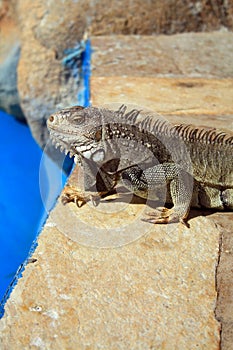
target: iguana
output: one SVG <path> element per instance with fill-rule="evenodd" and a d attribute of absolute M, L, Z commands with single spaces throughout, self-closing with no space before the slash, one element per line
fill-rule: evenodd
<path fill-rule="evenodd" d="M 75 157 L 75 161 L 84 168 L 84 183 L 85 191 L 84 195 L 73 189 L 67 192 L 65 201 L 85 202 L 91 200 L 97 205 L 98 199 L 111 191 L 120 180 L 131 191 L 138 196 L 145 198 L 161 200 L 165 202 L 171 201 L 174 206 L 170 209 L 164 208 L 149 214 L 145 220 L 153 223 L 184 222 L 189 212 L 190 206 L 233 210 L 233 160 L 232 156 L 233 144 L 233 133 L 220 131 L 213 128 L 201 128 L 186 124 L 173 125 L 153 112 L 146 112 L 135 109 L 127 112 L 127 107 L 123 105 L 116 111 L 102 108 L 74 106 L 54 113 L 48 119 L 47 124 L 53 143 L 63 151 Z"/>

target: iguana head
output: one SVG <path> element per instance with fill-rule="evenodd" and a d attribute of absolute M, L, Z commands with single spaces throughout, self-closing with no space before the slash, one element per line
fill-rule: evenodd
<path fill-rule="evenodd" d="M 75 106 L 61 110 L 51 115 L 47 120 L 47 124 L 53 144 L 58 147 L 67 154 L 69 152 L 71 157 L 75 155 L 90 158 L 91 154 L 96 150 L 98 143 L 102 138 L 102 127 L 103 123 L 102 116 L 99 109 L 94 107 L 84 108 L 80 106 Z"/>

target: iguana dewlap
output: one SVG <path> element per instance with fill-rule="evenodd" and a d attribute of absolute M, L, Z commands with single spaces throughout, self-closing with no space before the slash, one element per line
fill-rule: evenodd
<path fill-rule="evenodd" d="M 67 200 L 84 201 L 91 199 L 97 203 L 97 198 L 110 192 L 120 180 L 129 189 L 142 198 L 157 199 L 161 197 L 164 202 L 170 199 L 174 205 L 171 210 L 164 208 L 159 215 L 151 213 L 147 220 L 154 223 L 181 222 L 187 217 L 190 206 L 233 210 L 233 160 L 232 156 L 233 144 L 233 134 L 224 132 L 211 128 L 199 128 L 194 126 L 181 124 L 174 126 L 155 113 L 139 111 L 134 109 L 126 113 L 126 106 L 122 105 L 117 111 L 92 107 L 85 108 L 77 106 L 65 109 L 51 115 L 47 122 L 51 138 L 67 155 L 68 151 L 84 169 L 84 183 L 86 192 L 83 196 L 73 190 L 67 193 Z"/>

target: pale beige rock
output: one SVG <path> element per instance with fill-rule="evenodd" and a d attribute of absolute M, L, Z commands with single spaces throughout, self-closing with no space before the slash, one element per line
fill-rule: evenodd
<path fill-rule="evenodd" d="M 215 270 L 218 256 L 219 232 L 207 218 L 190 219 L 190 230 L 182 225 L 160 225 L 154 226 L 146 223 L 140 237 L 135 241 L 119 247 L 104 249 L 93 248 L 79 244 L 68 238 L 72 224 L 68 221 L 62 205 L 58 203 L 38 240 L 38 246 L 33 256 L 38 261 L 28 265 L 11 296 L 6 306 L 6 314 L 0 322 L 1 340 L 1 349 L 32 349 L 36 348 L 47 349 L 175 349 L 219 349 L 219 325 L 214 316 L 216 299 L 215 282 Z M 80 208 L 67 206 L 67 210 L 76 211 L 77 219 L 74 223 L 77 236 L 97 232 L 100 225 L 105 228 L 119 226 L 119 218 L 123 217 L 123 222 L 128 228 L 130 233 L 131 219 L 130 215 L 136 215 L 145 206 L 131 204 L 114 216 L 104 213 L 99 218 L 98 208 L 93 215 L 93 208 L 87 206 Z M 79 232 L 78 219 L 81 223 L 84 216 L 86 227 Z"/>
<path fill-rule="evenodd" d="M 56 109 L 77 103 L 77 91 L 78 87 L 75 81 L 71 75 L 65 73 L 65 69 L 61 62 L 64 48 L 67 43 L 67 38 L 64 34 L 64 42 L 54 40 L 56 26 L 59 24 L 54 20 L 51 24 L 51 29 L 46 20 L 55 12 L 55 18 L 57 18 L 57 12 L 51 8 L 46 16 L 46 10 L 42 4 L 28 1 L 19 1 L 18 7 L 19 19 L 21 26 L 21 39 L 22 43 L 20 60 L 17 68 L 18 78 L 18 88 L 22 106 L 33 135 L 42 148 L 44 147 L 48 139 L 48 132 L 46 126 L 46 118 Z M 70 44 L 71 48 L 75 44 L 74 35 L 70 35 Z M 77 41 L 81 39 L 82 30 L 80 28 L 77 34 Z M 49 28 L 52 30 L 46 41 L 42 33 L 48 34 Z M 36 33 L 41 30 L 41 37 Z M 43 26 L 43 22 L 47 23 L 46 27 Z M 30 11 L 31 17 L 26 14 Z M 61 50 L 59 59 L 58 54 Z"/>
<path fill-rule="evenodd" d="M 115 200 L 109 203 L 109 198 L 95 208 L 89 205 L 78 208 L 72 203 L 64 207 L 59 201 L 47 222 L 38 240 L 38 246 L 33 256 L 38 261 L 28 265 L 6 305 L 6 312 L 0 323 L 0 349 L 7 349 L 118 349 L 219 349 L 220 341 L 220 326 L 215 317 L 215 311 L 217 299 L 216 284 L 216 268 L 218 264 L 221 229 L 210 213 L 205 213 L 206 217 L 201 216 L 201 211 L 191 211 L 190 222 L 190 230 L 181 224 L 163 225 L 152 225 L 142 222 L 140 218 L 146 208 L 142 202 L 133 201 L 129 205 L 130 197 L 111 198 Z M 208 116 L 211 125 L 215 119 L 218 126 L 229 127 L 232 116 L 230 97 L 233 82 L 229 79 L 167 79 L 131 77 L 125 78 L 119 75 L 107 78 L 94 72 L 91 82 L 93 104 L 100 104 L 117 102 L 134 103 L 140 103 L 163 113 L 169 118 L 180 118 L 187 122 L 207 123 L 203 116 Z M 228 314 L 219 310 L 219 318 L 227 319 Z M 222 220 L 229 214 L 220 213 Z M 230 335 L 225 326 L 224 333 Z M 229 330 L 230 321 L 227 324 Z"/>
<path fill-rule="evenodd" d="M 233 264 L 233 238 L 232 231 L 233 213 L 228 213 L 224 215 L 220 213 L 214 213 L 213 219 L 221 230 L 222 239 L 220 260 L 218 265 L 217 272 L 216 280 L 217 284 L 218 298 L 216 310 L 216 317 L 219 322 L 221 322 L 222 327 L 221 340 L 221 350 L 233 350 L 233 272 L 232 268 Z"/>
<path fill-rule="evenodd" d="M 136 50 L 137 37 L 130 41 L 126 38 L 120 37 L 116 40 L 104 38 L 93 38 L 92 42 L 98 46 L 93 55 L 94 69 L 92 73 L 91 85 L 92 89 L 92 105 L 102 105 L 106 103 L 111 107 L 116 103 L 135 104 L 158 112 L 174 123 L 191 123 L 195 125 L 213 126 L 222 129 L 228 129 L 233 130 L 232 79 L 232 60 L 225 65 L 226 51 L 222 45 L 222 51 L 212 45 L 215 34 L 211 33 L 209 39 L 204 46 L 205 38 L 201 44 L 201 35 L 194 38 L 190 37 L 190 46 L 191 50 L 182 55 L 184 48 L 180 51 L 180 55 L 171 55 L 173 49 L 178 51 L 186 40 L 186 36 L 176 36 L 176 42 L 168 47 L 167 43 L 172 42 L 173 38 L 165 38 L 161 46 L 154 40 L 154 50 L 161 48 L 167 48 L 160 53 L 171 53 L 157 63 L 158 55 L 155 57 L 151 54 L 153 49 L 152 42 L 146 39 L 142 43 L 143 59 L 133 60 L 133 54 Z M 221 323 L 221 350 L 228 350 L 233 349 L 232 316 L 233 312 L 232 305 L 232 261 L 231 236 L 233 213 L 220 213 L 209 216 L 218 228 L 221 239 L 220 248 L 222 252 L 218 267 L 218 273 L 216 277 L 216 283 L 218 294 L 216 316 Z M 164 75 L 171 76 L 166 79 L 157 77 L 156 67 L 160 67 Z M 202 78 L 194 78 L 197 72 L 191 69 L 196 67 L 202 74 Z M 107 49 L 108 55 L 100 54 L 103 48 Z M 180 74 L 184 74 L 183 79 L 178 78 Z M 120 52 L 124 51 L 125 55 L 121 56 Z M 231 41 L 224 45 L 227 48 Z M 228 79 L 221 79 L 224 75 Z M 200 50 L 202 45 L 205 50 Z"/>
<path fill-rule="evenodd" d="M 213 33 L 186 33 L 173 36 L 124 36 L 120 35 L 108 37 L 90 37 L 93 46 L 91 86 L 91 101 L 93 105 L 106 105 L 113 107 L 122 103 L 133 105 L 155 111 L 163 115 L 172 122 L 177 123 L 183 122 L 201 126 L 202 125 L 233 129 L 233 106 L 232 102 L 233 90 L 233 38 L 232 33 L 211 32 Z"/>
<path fill-rule="evenodd" d="M 18 86 L 15 79 L 14 93 L 16 98 L 12 101 L 3 96 L 0 102 L 0 107 L 20 118 L 24 114 L 38 143 L 43 147 L 47 140 L 45 120 L 54 110 L 77 103 L 77 86 L 74 80 L 61 65 L 61 60 L 64 55 L 64 50 L 74 47 L 82 38 L 84 32 L 88 30 L 92 35 L 129 34 L 133 35 L 137 34 L 148 35 L 136 43 L 133 38 L 129 47 L 123 45 L 123 51 L 118 55 L 118 49 L 113 62 L 115 71 L 117 65 L 121 70 L 123 61 L 127 57 L 126 53 L 131 49 L 133 59 L 129 64 L 138 66 L 138 71 L 142 72 L 147 65 L 149 70 L 158 74 L 169 74 L 172 70 L 179 74 L 191 74 L 200 75 L 207 74 L 210 68 L 215 77 L 214 69 L 225 64 L 221 77 L 225 77 L 231 62 L 232 50 L 229 40 L 230 35 L 227 31 L 232 29 L 233 7 L 231 3 L 225 1 L 223 5 L 215 1 L 207 2 L 196 1 L 189 3 L 179 0 L 157 1 L 149 1 L 135 0 L 130 2 L 123 0 L 110 2 L 105 0 L 99 1 L 90 1 L 82 0 L 76 1 L 66 0 L 58 2 L 54 0 L 47 1 L 41 0 L 34 1 L 26 0 L 1 0 L 0 5 L 1 49 L 2 41 L 4 46 L 12 41 L 11 21 L 17 28 L 17 34 L 20 38 L 21 44 L 21 54 L 18 72 Z M 149 35 L 182 33 L 188 31 L 191 35 L 182 34 L 179 43 L 175 37 L 147 39 Z M 207 34 L 206 39 L 200 33 L 196 36 L 190 32 L 206 32 L 212 30 L 223 31 L 218 34 Z M 153 49 L 153 43 L 157 44 L 154 53 L 154 57 L 149 65 L 146 57 L 150 56 Z M 2 28 L 8 32 L 7 39 L 3 34 Z M 11 69 L 16 74 L 15 64 L 12 64 Z M 0 75 L 4 87 L 5 76 Z M 20 95 L 20 102 L 17 93 L 17 87 Z M 199 61 L 200 54 L 204 61 Z M 136 46 L 132 49 L 133 41 Z M 181 56 L 180 51 L 186 54 Z M 113 43 L 118 40 L 113 38 Z M 136 48 L 137 55 L 133 52 Z M 116 46 L 110 49 L 115 50 Z M 202 63 L 196 66 L 197 62 Z"/>
<path fill-rule="evenodd" d="M 171 36 L 162 35 L 154 36 L 126 36 L 122 35 L 106 36 L 92 36 L 91 41 L 93 49 L 92 62 L 92 75 L 103 77 L 118 76 L 141 77 L 151 77 L 216 78 L 233 78 L 233 68 L 232 64 L 233 58 L 233 37 L 232 33 L 222 32 L 212 32 L 210 33 L 184 33 Z"/>
<path fill-rule="evenodd" d="M 4 16 L 4 10 L 6 11 L 8 5 L 3 3 L 1 8 L 1 2 L 0 4 L 0 109 L 4 111 L 17 117 L 18 119 L 22 120 L 24 119 L 22 111 L 20 107 L 20 103 L 17 88 L 17 77 L 16 70 L 20 54 L 20 44 L 19 31 L 17 26 L 14 20 L 10 17 Z M 2 8 L 3 14 L 1 19 L 1 10 Z M 6 6 L 4 9 L 4 5 Z"/>
<path fill-rule="evenodd" d="M 116 108 L 121 104 L 132 105 L 151 110 L 163 115 L 174 123 L 191 123 L 195 125 L 199 125 L 214 126 L 220 128 L 233 129 L 233 106 L 232 102 L 233 90 L 233 79 L 223 79 L 219 80 L 215 79 L 165 78 L 133 77 L 112 76 L 108 77 L 103 77 L 93 76 L 91 79 L 91 90 L 92 88 L 91 101 L 94 106 L 105 106 Z"/>

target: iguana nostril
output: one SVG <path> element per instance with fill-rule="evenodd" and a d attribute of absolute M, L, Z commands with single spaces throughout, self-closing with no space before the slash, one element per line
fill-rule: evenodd
<path fill-rule="evenodd" d="M 49 120 L 51 123 L 54 122 L 54 118 L 55 119 L 53 115 L 52 114 L 49 118 Z"/>

